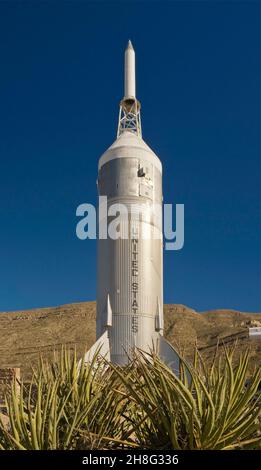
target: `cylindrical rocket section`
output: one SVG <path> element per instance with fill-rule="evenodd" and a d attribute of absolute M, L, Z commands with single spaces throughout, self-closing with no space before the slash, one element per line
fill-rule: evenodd
<path fill-rule="evenodd" d="M 108 238 L 98 240 L 97 339 L 107 328 L 111 349 L 111 362 L 121 365 L 128 363 L 134 348 L 139 348 L 148 352 L 155 348 L 158 339 L 163 330 L 163 285 L 162 262 L 162 173 L 160 160 L 145 143 L 141 138 L 130 132 L 125 131 L 100 159 L 99 164 L 98 187 L 100 196 L 107 196 L 108 213 L 115 214 L 108 217 Z M 111 239 L 110 223 L 112 228 L 116 228 L 116 239 Z"/>
<path fill-rule="evenodd" d="M 135 69 L 135 53 L 131 43 L 131 41 L 129 41 L 127 47 L 125 51 L 125 78 L 124 82 L 125 92 L 125 98 L 135 98 L 136 94 L 136 90 Z"/>

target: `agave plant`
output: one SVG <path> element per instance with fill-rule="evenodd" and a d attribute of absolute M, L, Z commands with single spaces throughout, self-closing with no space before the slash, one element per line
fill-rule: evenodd
<path fill-rule="evenodd" d="M 260 439 L 257 434 L 260 427 L 258 418 L 260 414 L 260 396 L 256 396 L 261 377 L 260 370 L 256 371 L 246 386 L 246 381 L 249 362 L 249 353 L 245 352 L 241 357 L 237 365 L 233 366 L 233 351 L 225 351 L 225 358 L 214 359 L 211 368 L 206 368 L 196 350 L 193 368 L 181 359 L 180 377 L 177 377 L 156 355 L 150 356 L 143 354 L 136 357 L 135 364 L 125 370 L 115 369 L 127 391 L 126 395 L 136 406 L 129 409 L 135 410 L 131 419 L 138 444 L 142 448 L 165 449 L 234 449 L 257 445 Z"/>
<path fill-rule="evenodd" d="M 21 383 L 19 397 L 17 393 L 17 387 L 13 385 L 6 399 L 7 412 L 10 422 L 9 429 L 0 422 L 0 445 L 2 449 L 54 449 L 99 448 L 122 445 L 126 445 L 125 438 L 128 434 L 128 422 L 123 420 L 121 416 L 129 405 L 122 395 L 115 393 L 114 389 L 118 387 L 119 377 L 102 362 L 98 360 L 98 351 L 90 364 L 85 365 L 83 360 L 80 367 L 76 357 L 76 352 L 71 356 L 70 352 L 64 349 L 52 364 L 49 364 L 42 359 L 39 369 L 35 371 L 30 385 Z"/>

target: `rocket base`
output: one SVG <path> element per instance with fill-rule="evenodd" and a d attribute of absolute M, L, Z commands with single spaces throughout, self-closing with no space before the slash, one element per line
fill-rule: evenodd
<path fill-rule="evenodd" d="M 104 358 L 108 362 L 122 366 L 126 365 L 130 362 L 131 358 L 126 354 L 124 357 L 124 361 L 115 361 L 111 354 L 111 350 L 108 331 L 107 329 L 103 334 L 94 344 L 91 348 L 86 354 L 84 358 L 84 363 L 87 364 L 91 362 L 98 353 L 98 357 Z M 155 352 L 158 356 L 172 371 L 175 375 L 179 376 L 180 359 L 179 355 L 175 349 L 163 336 L 159 334 L 155 351 L 145 351 L 149 354 Z"/>

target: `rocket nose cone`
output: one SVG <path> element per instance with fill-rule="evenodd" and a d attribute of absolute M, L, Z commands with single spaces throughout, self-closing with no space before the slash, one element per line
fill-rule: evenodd
<path fill-rule="evenodd" d="M 133 46 L 131 40 L 129 40 L 127 45 L 127 49 L 132 49 L 133 51 Z"/>

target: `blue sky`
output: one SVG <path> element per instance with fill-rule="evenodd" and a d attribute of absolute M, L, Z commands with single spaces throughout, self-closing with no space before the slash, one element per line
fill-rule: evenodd
<path fill-rule="evenodd" d="M 260 115 L 260 2 L 132 2 L 8 2 L 0 3 L 0 256 L 0 311 L 56 305 L 96 299 L 96 241 L 79 241 L 75 236 L 76 208 L 82 202 L 96 203 L 97 164 L 99 157 L 115 139 L 119 102 L 123 94 L 123 52 L 130 37 L 136 50 L 137 72 L 137 94 L 142 103 L 143 138 L 161 158 L 164 170 L 164 202 L 185 204 L 185 244 L 183 250 L 164 252 L 164 302 L 186 304 L 198 310 L 229 308 L 250 311 L 261 311 L 260 198 L 260 142 L 259 137 Z"/>

